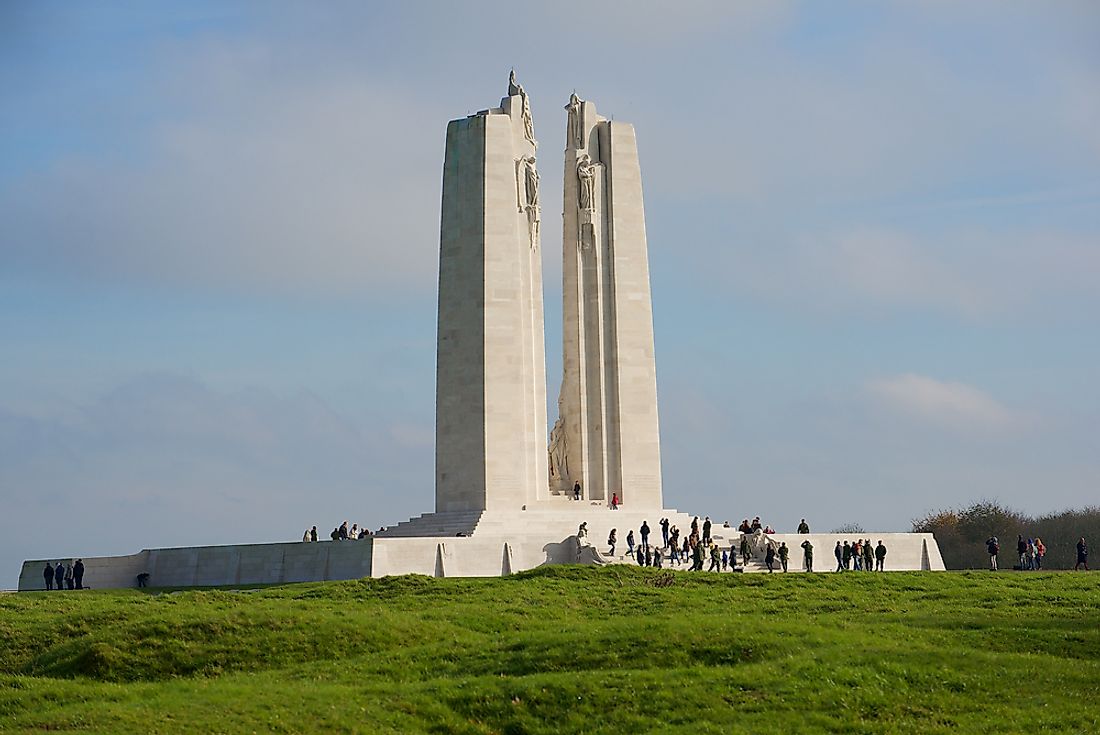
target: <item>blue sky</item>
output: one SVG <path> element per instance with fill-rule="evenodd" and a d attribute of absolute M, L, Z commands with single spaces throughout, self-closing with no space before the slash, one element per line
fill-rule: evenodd
<path fill-rule="evenodd" d="M 446 121 L 498 103 L 512 65 L 531 96 L 542 166 L 549 393 L 556 398 L 560 361 L 560 183 L 565 103 L 571 90 L 636 127 L 642 164 L 652 273 L 666 503 L 735 521 L 756 514 L 784 530 L 805 516 L 821 530 L 855 521 L 870 529 L 901 530 L 926 510 L 990 497 L 1033 513 L 1099 502 L 1100 485 L 1100 10 L 1090 2 L 756 3 L 584 3 L 7 3 L 0 8 L 0 586 L 12 586 L 22 558 L 129 553 L 144 547 L 296 539 L 308 525 L 330 528 L 345 518 L 377 527 L 432 509 L 435 293 L 442 159 Z"/>

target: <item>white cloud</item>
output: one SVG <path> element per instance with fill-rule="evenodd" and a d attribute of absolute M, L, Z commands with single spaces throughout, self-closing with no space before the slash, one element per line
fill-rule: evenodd
<path fill-rule="evenodd" d="M 896 413 L 932 424 L 957 430 L 1010 429 L 1021 425 L 1022 419 L 1008 408 L 981 390 L 960 382 L 942 381 L 929 377 L 911 373 L 872 381 L 867 386 L 867 390 L 886 408 Z"/>

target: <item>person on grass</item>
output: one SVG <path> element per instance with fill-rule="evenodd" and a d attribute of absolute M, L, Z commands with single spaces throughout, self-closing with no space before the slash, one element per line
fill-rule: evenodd
<path fill-rule="evenodd" d="M 875 570 L 880 572 L 884 571 L 884 560 L 887 554 L 887 549 L 881 540 L 879 540 L 878 544 L 875 548 L 874 552 L 875 558 Z"/>
<path fill-rule="evenodd" d="M 1077 561 L 1074 570 L 1077 571 L 1083 564 L 1085 571 L 1089 571 L 1087 560 L 1088 554 L 1088 548 L 1084 537 L 1081 537 L 1079 541 L 1076 545 L 1077 557 Z"/>
<path fill-rule="evenodd" d="M 775 559 L 775 550 L 769 542 L 765 556 L 765 564 L 769 573 L 773 573 L 773 567 Z"/>
<path fill-rule="evenodd" d="M 788 569 L 789 550 L 785 543 L 782 541 L 778 550 L 778 555 L 783 572 L 786 573 Z"/>
<path fill-rule="evenodd" d="M 51 563 L 47 561 L 43 573 L 46 591 L 51 591 L 53 588 L 54 577 L 55 575 L 54 568 Z"/>
<path fill-rule="evenodd" d="M 804 568 L 806 572 L 813 573 L 813 546 L 809 539 L 805 540 L 801 545 L 804 551 Z"/>
<path fill-rule="evenodd" d="M 997 559 L 999 552 L 999 543 L 996 536 L 993 536 L 986 542 L 987 546 L 987 551 L 990 557 L 990 565 L 991 571 L 998 571 L 998 566 Z"/>

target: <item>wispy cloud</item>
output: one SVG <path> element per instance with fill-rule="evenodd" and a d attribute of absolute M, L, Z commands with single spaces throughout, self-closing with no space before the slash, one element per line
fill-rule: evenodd
<path fill-rule="evenodd" d="M 989 429 L 1001 430 L 1020 427 L 1024 419 L 980 389 L 960 382 L 942 381 L 926 376 L 910 373 L 871 381 L 867 385 L 868 392 L 890 411 L 928 423 L 956 430 Z"/>

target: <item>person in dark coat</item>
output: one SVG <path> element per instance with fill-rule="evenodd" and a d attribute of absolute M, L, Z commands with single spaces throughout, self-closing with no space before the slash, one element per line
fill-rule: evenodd
<path fill-rule="evenodd" d="M 652 566 L 652 552 L 650 547 L 647 544 L 644 548 L 644 556 L 645 566 L 649 567 Z"/>
<path fill-rule="evenodd" d="M 712 523 L 709 517 L 710 516 L 706 516 L 702 528 L 702 536 L 704 543 L 711 541 L 711 533 Z"/>
<path fill-rule="evenodd" d="M 880 572 L 884 571 L 884 560 L 887 554 L 887 549 L 880 539 L 874 551 L 876 562 L 875 570 Z"/>
<path fill-rule="evenodd" d="M 54 568 L 49 561 L 46 564 L 43 573 L 46 589 L 48 591 L 53 589 L 54 576 L 55 576 Z"/>
<path fill-rule="evenodd" d="M 1077 559 L 1074 569 L 1076 572 L 1083 564 L 1085 571 L 1089 571 L 1087 560 L 1088 554 L 1088 548 L 1084 537 L 1081 537 L 1076 545 Z"/>
<path fill-rule="evenodd" d="M 797 528 L 797 534 L 810 534 L 810 529 L 805 519 L 803 518 Z"/>
<path fill-rule="evenodd" d="M 55 589 L 60 590 L 64 589 L 64 580 L 65 570 L 61 562 L 58 562 L 54 570 Z"/>
<path fill-rule="evenodd" d="M 639 544 L 636 548 L 636 560 L 639 566 L 645 566 L 645 559 L 643 547 Z"/>
<path fill-rule="evenodd" d="M 997 537 L 993 536 L 986 542 L 987 546 L 987 550 L 990 557 L 990 566 L 992 571 L 997 571 L 998 569 L 997 559 L 999 552 L 999 543 Z"/>
<path fill-rule="evenodd" d="M 844 565 L 843 557 L 844 555 L 844 550 L 842 549 L 841 542 L 837 540 L 836 548 L 835 546 L 834 552 L 837 562 L 837 567 L 836 571 L 839 572 L 843 571 Z"/>
<path fill-rule="evenodd" d="M 670 539 L 670 522 L 668 518 L 663 518 L 659 523 L 662 529 L 663 547 L 668 547 Z"/>
<path fill-rule="evenodd" d="M 318 540 L 318 536 L 317 527 L 314 525 L 309 532 L 310 536 L 310 541 L 316 543 Z"/>
<path fill-rule="evenodd" d="M 581 499 L 582 490 L 581 485 L 578 480 L 573 487 L 573 499 L 577 501 Z"/>
<path fill-rule="evenodd" d="M 765 556 L 765 564 L 767 568 L 769 573 L 773 573 L 773 568 L 775 557 L 775 551 L 773 547 L 769 544 Z"/>
<path fill-rule="evenodd" d="M 801 545 L 804 551 L 804 566 L 806 572 L 813 572 L 813 544 L 808 540 L 804 540 Z"/>
<path fill-rule="evenodd" d="M 85 566 L 81 559 L 77 559 L 73 567 L 74 573 L 74 580 L 76 589 L 83 589 L 83 579 L 85 571 Z"/>
<path fill-rule="evenodd" d="M 786 542 L 781 542 L 778 552 L 778 554 L 783 572 L 786 573 L 788 569 L 789 550 L 785 543 Z"/>
<path fill-rule="evenodd" d="M 648 540 L 650 533 L 650 528 L 644 519 L 640 529 L 641 542 L 642 546 L 648 549 L 649 545 Z"/>

